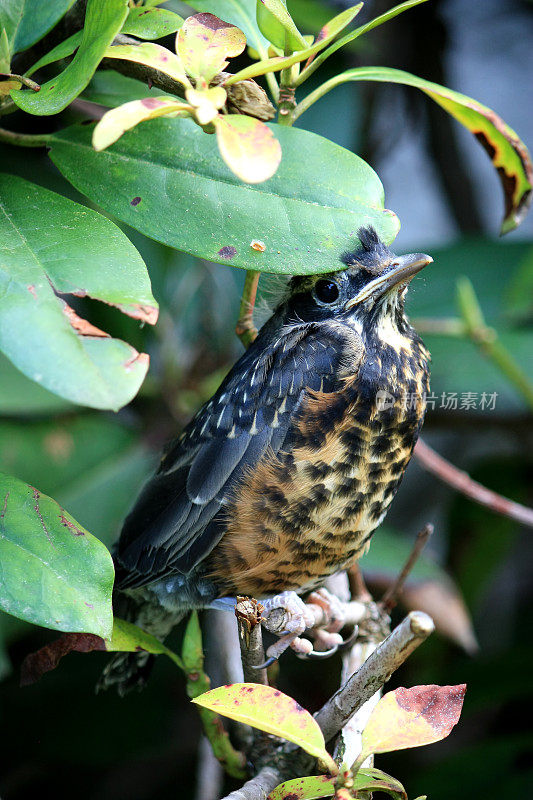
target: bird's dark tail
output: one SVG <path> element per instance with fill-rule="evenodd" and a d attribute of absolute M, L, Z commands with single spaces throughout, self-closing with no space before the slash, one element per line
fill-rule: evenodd
<path fill-rule="evenodd" d="M 106 666 L 96 686 L 96 692 L 114 688 L 121 697 L 134 690 L 141 690 L 145 685 L 153 668 L 155 656 L 143 650 L 132 652 L 120 652 L 113 654 Z M 132 598 L 124 595 L 118 595 L 114 600 L 114 612 L 116 616 L 134 623 L 161 641 L 167 637 L 174 626 L 179 623 L 186 613 L 179 614 L 165 610 L 159 605 L 153 608 L 145 602 L 139 603 Z"/>

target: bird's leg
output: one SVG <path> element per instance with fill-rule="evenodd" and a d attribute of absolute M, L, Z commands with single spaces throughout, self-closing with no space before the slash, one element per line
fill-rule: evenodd
<path fill-rule="evenodd" d="M 254 270 L 247 270 L 239 312 L 239 318 L 236 325 L 236 333 L 246 348 L 254 341 L 257 335 L 257 330 L 253 321 L 253 313 L 260 273 Z"/>
<path fill-rule="evenodd" d="M 261 602 L 264 607 L 263 615 L 264 625 L 269 631 L 278 635 L 281 638 L 267 649 L 268 665 L 275 660 L 290 646 L 300 657 L 309 657 L 313 650 L 313 645 L 309 640 L 300 638 L 306 630 L 313 629 L 313 635 L 319 646 L 316 655 L 322 657 L 332 654 L 343 641 L 338 631 L 343 627 L 344 617 L 340 600 L 322 588 L 309 596 L 306 603 L 294 592 L 287 591 Z"/>

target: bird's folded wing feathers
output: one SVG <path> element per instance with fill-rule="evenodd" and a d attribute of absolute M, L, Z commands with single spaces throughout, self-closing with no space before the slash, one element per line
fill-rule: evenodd
<path fill-rule="evenodd" d="M 254 467 L 268 448 L 275 453 L 281 449 L 306 389 L 329 392 L 338 390 L 338 361 L 345 356 L 346 336 L 339 326 L 301 323 L 281 330 L 275 342 L 265 345 L 260 334 L 254 343 L 235 365 L 211 400 L 202 407 L 180 437 L 169 448 L 157 472 L 147 484 L 126 520 L 115 554 L 118 588 L 139 586 L 178 571 L 187 571 L 208 555 L 223 534 L 223 526 L 211 522 L 231 497 L 231 491 L 245 470 Z"/>

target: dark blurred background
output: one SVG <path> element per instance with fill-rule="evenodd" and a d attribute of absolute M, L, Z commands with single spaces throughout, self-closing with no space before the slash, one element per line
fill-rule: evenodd
<path fill-rule="evenodd" d="M 378 758 L 377 765 L 402 780 L 411 798 L 426 793 L 432 800 L 530 798 L 533 775 L 532 569 L 532 532 L 459 496 L 413 462 L 381 532 L 377 534 L 364 566 L 372 585 L 382 589 L 397 571 L 418 530 L 427 520 L 436 524 L 429 555 L 415 572 L 406 595 L 406 606 L 433 604 L 439 630 L 392 679 L 391 685 L 469 683 L 462 720 L 449 739 L 437 745 Z M 242 348 L 233 332 L 243 280 L 242 272 L 176 252 L 125 229 L 146 260 L 162 317 L 153 331 L 100 303 L 83 300 L 79 309 L 92 323 L 151 354 L 151 371 L 137 399 L 118 414 L 96 412 L 72 406 L 32 383 L 0 356 L 0 469 L 24 479 L 59 501 L 90 531 L 110 545 L 139 487 L 154 466 L 159 448 L 211 393 Z M 428 318 L 457 317 L 456 280 L 465 274 L 471 279 L 487 320 L 525 372 L 533 373 L 533 214 L 518 230 L 498 240 L 503 201 L 496 173 L 474 139 L 420 92 L 379 84 L 346 84 L 330 94 L 299 120 L 300 124 L 364 156 L 384 182 L 386 203 L 403 221 L 396 250 L 431 252 L 436 263 L 414 282 L 409 297 L 409 312 L 425 331 Z M 100 654 L 70 656 L 34 687 L 18 689 L 18 672 L 22 658 L 56 636 L 4 615 L 0 617 L 0 714 L 1 745 L 0 792 L 4 800 L 21 800 L 38 795 L 87 800 L 146 800 L 193 796 L 200 729 L 186 696 L 181 675 L 161 657 L 146 691 L 121 700 L 111 694 L 94 696 L 94 684 L 106 658 Z M 359 63 L 395 66 L 469 94 L 498 112 L 531 148 L 533 141 L 533 4 L 524 0 L 432 0 L 379 29 L 324 64 L 319 80 Z M 531 474 L 533 442 L 531 411 L 515 387 L 465 338 L 424 333 L 432 353 L 435 408 L 428 411 L 424 432 L 427 442 L 488 487 L 526 505 L 533 505 Z M 284 659 L 278 685 L 313 711 L 337 688 L 340 663 L 336 658 L 319 665 L 298 662 L 290 653 Z M 81 200 L 40 151 L 21 151 L 1 145 L 0 156 L 14 172 Z M 310 34 L 348 3 L 319 0 L 288 0 L 300 29 Z M 359 20 L 391 8 L 391 2 L 368 0 Z M 476 394 L 476 408 L 460 408 L 466 392 Z M 496 396 L 493 408 L 481 408 L 481 394 Z M 167 4 L 183 13 L 183 3 Z M 70 111 L 56 124 L 75 117 Z M 455 392 L 458 406 L 447 400 Z"/>

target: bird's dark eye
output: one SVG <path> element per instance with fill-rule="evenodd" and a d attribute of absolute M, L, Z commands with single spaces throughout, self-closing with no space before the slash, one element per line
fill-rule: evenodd
<path fill-rule="evenodd" d="M 315 297 L 320 303 L 327 304 L 332 304 L 339 298 L 339 289 L 338 285 L 335 281 L 326 279 L 321 279 L 316 282 L 313 291 Z"/>

